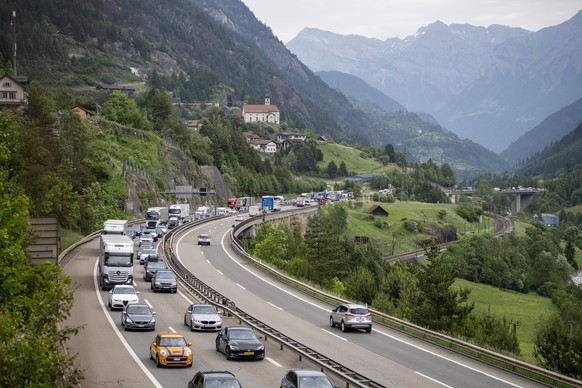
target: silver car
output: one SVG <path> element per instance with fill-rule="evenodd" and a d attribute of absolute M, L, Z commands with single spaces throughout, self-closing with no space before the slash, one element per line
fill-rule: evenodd
<path fill-rule="evenodd" d="M 366 333 L 370 333 L 372 329 L 372 315 L 366 306 L 355 304 L 341 304 L 332 310 L 329 318 L 330 326 L 332 327 L 339 326 L 343 332 L 350 329 L 365 329 Z"/>
<path fill-rule="evenodd" d="M 210 331 L 215 330 L 220 330 L 222 326 L 222 320 L 214 306 L 209 304 L 191 304 L 187 309 L 184 316 L 184 324 L 190 327 L 191 330 L 206 330 Z"/>
<path fill-rule="evenodd" d="M 121 324 L 125 329 L 126 331 L 131 329 L 150 330 L 155 330 L 156 325 L 155 314 L 147 304 L 132 304 L 125 306 L 121 316 Z"/>
<path fill-rule="evenodd" d="M 140 264 L 145 264 L 146 261 L 151 261 L 157 261 L 159 258 L 158 254 L 155 249 L 151 248 L 142 248 L 139 253 L 139 258 Z M 150 256 L 151 257 L 153 258 L 150 260 Z"/>
<path fill-rule="evenodd" d="M 173 293 L 177 293 L 177 280 L 175 274 L 170 270 L 158 270 L 153 276 L 151 282 L 151 288 L 154 292 L 163 291 L 168 291 Z"/>

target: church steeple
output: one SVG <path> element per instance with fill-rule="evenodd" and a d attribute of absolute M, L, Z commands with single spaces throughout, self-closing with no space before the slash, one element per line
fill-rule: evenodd
<path fill-rule="evenodd" d="M 265 96 L 265 105 L 270 105 L 270 96 L 271 95 L 267 94 Z"/>

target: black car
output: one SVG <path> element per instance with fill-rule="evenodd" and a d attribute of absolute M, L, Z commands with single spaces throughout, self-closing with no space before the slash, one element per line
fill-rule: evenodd
<path fill-rule="evenodd" d="M 144 280 L 149 281 L 151 281 L 153 277 L 158 270 L 165 270 L 166 268 L 164 262 L 160 260 L 156 261 L 146 261 L 145 264 L 144 272 L 143 276 Z"/>
<path fill-rule="evenodd" d="M 125 329 L 126 331 L 131 329 L 142 330 L 155 330 L 156 323 L 155 314 L 147 304 L 130 304 L 125 306 L 121 315 L 121 324 Z"/>
<path fill-rule="evenodd" d="M 225 371 L 198 371 L 195 375 L 188 383 L 188 388 L 242 388 L 241 384 L 231 372 Z"/>
<path fill-rule="evenodd" d="M 290 369 L 281 380 L 280 388 L 338 388 L 338 386 L 333 384 L 323 372 L 317 370 L 301 369 Z"/>
<path fill-rule="evenodd" d="M 251 328 L 239 326 L 225 327 L 219 332 L 216 338 L 216 351 L 225 353 L 227 359 L 238 358 L 249 358 L 262 360 L 265 356 L 265 346 L 259 339 Z"/>

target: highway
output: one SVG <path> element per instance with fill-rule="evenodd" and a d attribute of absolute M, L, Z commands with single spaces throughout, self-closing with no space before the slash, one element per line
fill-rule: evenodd
<path fill-rule="evenodd" d="M 342 333 L 338 328 L 330 328 L 328 323 L 330 306 L 278 283 L 238 259 L 226 243 L 233 221 L 232 217 L 212 221 L 196 227 L 176 239 L 176 252 L 182 263 L 200 279 L 236 303 L 238 307 L 269 325 L 340 363 L 390 387 L 534 387 L 540 385 L 392 330 L 376 325 L 372 333 L 356 332 Z M 198 369 L 228 370 L 234 373 L 245 387 L 278 387 L 281 377 L 291 367 L 312 367 L 288 350 L 281 350 L 274 341 L 265 341 L 267 359 L 263 361 L 226 361 L 224 356 L 214 350 L 214 333 L 191 333 L 183 323 L 184 309 L 194 300 L 181 292 L 174 294 L 153 293 L 141 276 L 143 268 L 137 263 L 135 281 L 141 300 L 151 304 L 157 314 L 157 331 L 174 330 L 184 334 L 192 343 L 195 359 L 193 368 L 157 369 L 147 353 L 155 332 L 121 332 L 120 311 L 110 312 L 106 309 L 107 293 L 96 288 L 94 271 L 98 252 L 98 243 L 93 241 L 72 252 L 63 262 L 64 271 L 79 285 L 71 317 L 66 321 L 67 325 L 86 325 L 79 335 L 69 341 L 68 348 L 72 354 L 79 354 L 78 363 L 85 371 L 84 387 L 184 387 Z M 212 244 L 208 246 L 197 246 L 196 235 L 203 232 L 212 235 Z M 239 324 L 235 319 L 225 318 L 225 325 Z"/>

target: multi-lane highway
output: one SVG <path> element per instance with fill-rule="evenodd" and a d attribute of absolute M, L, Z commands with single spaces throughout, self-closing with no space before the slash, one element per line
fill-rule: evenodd
<path fill-rule="evenodd" d="M 238 258 L 230 249 L 227 242 L 233 221 L 231 217 L 212 221 L 195 227 L 177 237 L 175 251 L 180 261 L 200 279 L 237 304 L 241 309 L 281 332 L 346 366 L 388 387 L 495 387 L 540 386 L 530 381 L 485 365 L 402 334 L 376 325 L 372 333 L 358 332 L 343 333 L 338 329 L 329 327 L 329 311 L 332 307 L 276 282 Z M 214 347 L 215 333 L 191 333 L 183 323 L 184 310 L 192 301 L 192 297 L 184 294 L 153 294 L 141 276 L 142 267 L 137 263 L 135 281 L 141 300 L 151 304 L 157 314 L 157 331 L 174 330 L 183 333 L 191 343 L 195 355 L 194 368 L 158 369 L 149 358 L 148 347 L 154 336 L 153 332 L 125 332 L 120 329 L 120 311 L 110 312 L 106 309 L 107 293 L 96 287 L 94 274 L 98 243 L 94 242 L 84 245 L 70 254 L 63 263 L 64 270 L 79 284 L 71 317 L 67 325 L 86 325 L 79 335 L 69 342 L 69 350 L 79 354 L 79 365 L 86 370 L 84 387 L 176 387 L 185 386 L 196 371 L 205 369 L 228 370 L 234 373 L 245 387 L 277 387 L 285 371 L 292 367 L 311 367 L 288 350 L 281 350 L 274 341 L 266 341 L 267 358 L 263 361 L 227 361 Z M 197 246 L 196 235 L 203 232 L 212 235 L 212 244 L 208 246 Z M 236 320 L 227 317 L 225 325 L 239 324 Z"/>

